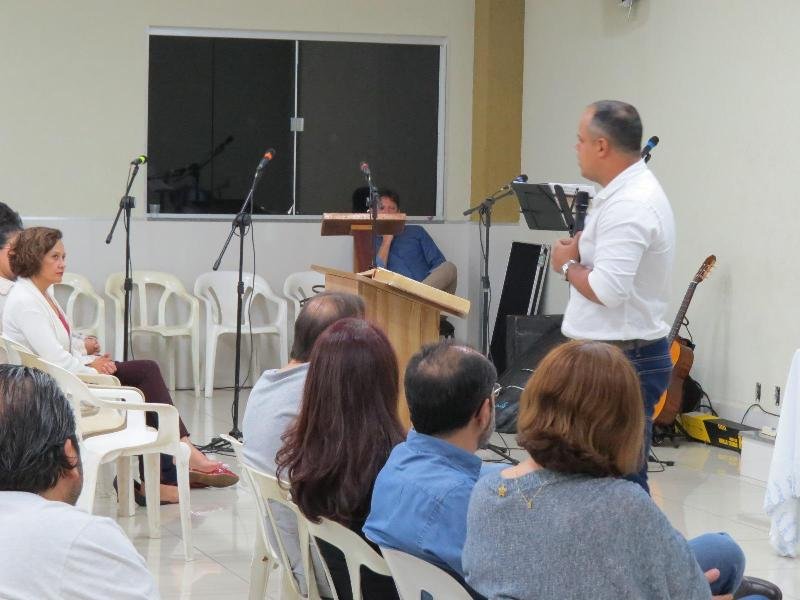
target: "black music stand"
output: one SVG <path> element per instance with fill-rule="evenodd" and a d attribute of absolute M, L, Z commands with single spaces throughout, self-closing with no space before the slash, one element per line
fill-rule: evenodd
<path fill-rule="evenodd" d="M 512 183 L 511 187 L 518 199 L 522 213 L 529 228 L 533 230 L 560 231 L 572 231 L 575 223 L 572 207 L 568 202 L 561 186 L 556 184 L 552 189 L 550 184 Z"/>

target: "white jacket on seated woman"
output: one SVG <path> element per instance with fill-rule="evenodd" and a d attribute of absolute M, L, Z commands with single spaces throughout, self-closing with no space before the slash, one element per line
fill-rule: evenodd
<path fill-rule="evenodd" d="M 2 313 L 2 332 L 8 338 L 29 348 L 45 360 L 75 373 L 96 374 L 99 372 L 87 364 L 95 360 L 96 356 L 88 355 L 83 340 L 71 335 L 57 314 L 30 279 L 19 276 L 8 294 Z M 47 292 L 55 303 L 51 287 Z M 66 315 L 62 315 L 66 323 Z"/>

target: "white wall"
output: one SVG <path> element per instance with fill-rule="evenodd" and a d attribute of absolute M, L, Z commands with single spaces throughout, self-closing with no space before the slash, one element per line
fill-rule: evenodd
<path fill-rule="evenodd" d="M 578 180 L 573 148 L 577 120 L 585 104 L 603 97 L 627 99 L 641 109 L 646 134 L 662 137 L 651 165 L 672 200 L 680 232 L 673 290 L 673 314 L 689 281 L 704 257 L 715 252 L 720 262 L 711 279 L 700 286 L 689 314 L 698 348 L 693 372 L 728 415 L 739 419 L 758 379 L 769 397 L 775 384 L 783 387 L 790 357 L 800 338 L 794 298 L 799 288 L 792 264 L 800 249 L 800 237 L 795 234 L 793 141 L 797 139 L 800 81 L 793 75 L 800 60 L 800 45 L 793 43 L 800 5 L 793 0 L 760 3 L 742 0 L 639 0 L 630 20 L 615 0 L 527 0 L 522 165 L 532 180 Z M 277 0 L 111 2 L 41 2 L 6 3 L 0 23 L 0 76 L 2 198 L 26 215 L 58 217 L 46 223 L 65 229 L 71 269 L 91 275 L 96 285 L 123 264 L 119 236 L 110 250 L 102 244 L 122 188 L 127 161 L 146 147 L 146 27 L 152 25 L 300 31 L 436 35 L 448 38 L 445 206 L 449 223 L 427 226 L 448 257 L 459 265 L 459 292 L 474 302 L 469 325 L 456 321 L 460 334 L 477 341 L 480 262 L 476 224 L 459 221 L 469 195 L 474 4 L 466 0 L 366 0 L 281 2 Z M 134 224 L 134 264 L 173 270 L 188 284 L 210 265 L 227 231 L 227 223 L 160 223 L 137 220 Z M 347 239 L 318 238 L 318 223 L 270 223 L 256 225 L 259 264 L 273 263 L 265 277 L 278 289 L 284 274 L 318 262 L 343 267 L 350 263 Z M 557 235 L 531 233 L 522 225 L 495 225 L 492 234 L 492 282 L 496 309 L 511 241 L 552 241 Z M 566 298 L 564 286 L 552 277 L 547 288 L 545 312 L 561 312 Z M 133 191 L 143 199 L 142 178 Z"/>
<path fill-rule="evenodd" d="M 197 275 L 210 270 L 230 229 L 230 223 L 219 221 L 183 221 L 171 222 L 134 219 L 131 228 L 132 263 L 135 270 L 156 270 L 169 272 L 177 276 L 191 293 Z M 255 238 L 256 272 L 264 277 L 276 293 L 281 294 L 284 280 L 289 273 L 308 269 L 312 263 L 347 270 L 352 269 L 352 240 L 348 237 L 320 237 L 320 222 L 289 223 L 257 221 L 253 228 Z M 124 271 L 124 230 L 120 225 L 110 246 L 104 242 L 112 223 L 113 218 L 24 217 L 25 225 L 57 227 L 63 231 L 67 257 L 67 270 L 85 274 L 101 296 L 109 273 Z M 457 293 L 467 296 L 470 274 L 469 256 L 465 250 L 470 242 L 470 224 L 461 222 L 430 224 L 426 227 L 447 257 L 456 264 L 460 277 Z M 223 339 L 217 354 L 216 385 L 232 385 L 233 335 Z M 183 341 L 178 368 L 178 385 L 187 388 L 191 382 L 188 359 L 188 342 Z M 238 263 L 238 238 L 234 237 L 220 266 L 220 270 L 236 270 Z M 108 350 L 112 350 L 114 338 L 111 300 L 107 300 Z M 468 325 L 466 320 L 450 317 L 460 339 L 468 338 Z M 245 247 L 245 270 L 252 270 L 253 260 L 252 239 L 248 236 Z M 138 344 L 136 358 L 154 357 L 145 350 L 156 348 Z M 277 366 L 277 356 L 274 352 L 261 367 Z M 249 346 L 243 346 L 243 370 L 249 353 Z M 472 315 L 478 315 L 478 307 L 475 303 Z M 229 291 L 235 297 L 236 290 Z"/>
<path fill-rule="evenodd" d="M 719 267 L 698 289 L 689 313 L 697 348 L 693 375 L 706 387 L 714 403 L 738 420 L 753 396 L 754 383 L 761 380 L 770 408 L 772 387 L 784 385 L 793 350 L 800 345 L 800 326 L 796 306 L 800 283 L 793 267 L 800 249 L 794 187 L 797 171 L 793 142 L 798 138 L 797 108 L 800 104 L 800 81 L 794 74 L 800 61 L 800 45 L 795 43 L 800 4 L 793 0 L 777 0 L 767 3 L 738 0 L 638 0 L 630 20 L 615 0 L 527 0 L 522 167 L 536 179 L 576 180 L 578 176 L 573 149 L 577 120 L 586 103 L 603 98 L 624 99 L 639 107 L 647 137 L 656 134 L 662 139 L 650 162 L 673 204 L 678 226 L 678 249 L 673 281 L 673 316 L 690 279 L 708 254 L 716 253 Z"/>
<path fill-rule="evenodd" d="M 271 31 L 439 36 L 447 38 L 445 213 L 457 215 L 469 196 L 474 9 L 471 0 L 233 0 L 144 0 L 137 2 L 86 0 L 67 2 L 33 0 L 29 2 L 4 2 L 0 22 L 0 77 L 4 91 L 0 95 L 1 133 L 0 162 L 3 166 L 3 200 L 20 208 L 23 214 L 41 216 L 103 216 L 113 213 L 115 201 L 123 193 L 128 161 L 146 149 L 147 71 L 147 27 L 166 26 Z M 132 189 L 137 198 L 144 198 L 143 176 Z"/>

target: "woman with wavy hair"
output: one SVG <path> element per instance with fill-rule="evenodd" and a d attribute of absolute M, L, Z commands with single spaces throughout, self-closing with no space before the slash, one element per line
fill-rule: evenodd
<path fill-rule="evenodd" d="M 404 440 L 405 434 L 397 415 L 399 380 L 397 359 L 387 337 L 379 328 L 361 319 L 349 318 L 337 321 L 324 331 L 313 347 L 299 415 L 293 425 L 283 436 L 284 445 L 276 456 L 278 478 L 288 481 L 293 500 L 306 517 L 315 522 L 323 517 L 341 524 L 363 537 L 362 528 L 369 512 L 374 482 L 394 446 Z M 351 599 L 349 578 L 342 553 L 319 539 L 318 545 L 331 573 L 339 599 Z M 364 598 L 397 599 L 397 593 L 392 580 L 367 571 L 361 579 Z"/>
<path fill-rule="evenodd" d="M 143 392 L 146 402 L 173 404 L 157 363 L 147 360 L 114 361 L 109 355 L 103 354 L 95 338 L 80 339 L 73 335 L 72 326 L 52 293 L 52 286 L 61 282 L 66 265 L 66 254 L 60 230 L 43 227 L 32 227 L 19 233 L 12 247 L 9 260 L 11 269 L 17 278 L 8 296 L 2 315 L 3 333 L 12 340 L 29 348 L 43 359 L 72 372 L 89 374 L 102 373 L 116 375 L 122 384 L 138 388 Z M 182 421 L 179 421 L 181 439 L 190 447 L 190 481 L 196 486 L 211 485 L 217 487 L 230 486 L 239 478 L 220 462 L 208 459 L 189 440 L 189 433 Z M 173 485 L 161 485 L 161 503 L 173 503 L 178 501 L 177 488 Z M 162 483 L 166 471 L 175 469 L 165 454 L 162 458 Z M 146 413 L 147 424 L 153 427 L 158 426 L 155 413 Z M 141 503 L 145 500 L 137 493 L 137 501 Z"/>
<path fill-rule="evenodd" d="M 479 480 L 470 500 L 466 542 L 462 559 L 468 584 L 488 598 L 542 599 L 583 598 L 604 599 L 689 600 L 710 598 L 712 593 L 729 594 L 738 589 L 744 567 L 743 552 L 727 534 L 707 534 L 687 542 L 640 486 L 621 477 L 638 471 L 643 459 L 642 436 L 644 413 L 638 376 L 621 349 L 600 342 L 571 341 L 554 349 L 542 360 L 519 399 L 518 442 L 530 455 L 524 462 Z"/>

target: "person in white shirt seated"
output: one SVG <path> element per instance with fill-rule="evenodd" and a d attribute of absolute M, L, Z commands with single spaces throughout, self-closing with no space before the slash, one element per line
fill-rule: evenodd
<path fill-rule="evenodd" d="M 65 397 L 52 378 L 38 370 L 5 364 L 0 366 L 0 532 L 0 598 L 15 600 L 37 599 L 104 600 L 142 600 L 159 598 L 154 580 L 143 559 L 117 524 L 109 518 L 93 516 L 73 507 L 81 492 L 83 480 L 79 446 L 73 412 Z"/>
<path fill-rule="evenodd" d="M 2 315 L 3 308 L 8 295 L 10 292 L 16 278 L 11 269 L 9 261 L 10 250 L 18 234 L 23 228 L 22 222 L 18 214 L 5 204 L 0 201 L 0 315 Z"/>
<path fill-rule="evenodd" d="M 66 265 L 66 254 L 60 230 L 43 227 L 33 227 L 19 233 L 11 251 L 10 266 L 17 279 L 8 296 L 2 315 L 3 331 L 6 337 L 30 349 L 43 359 L 72 372 L 89 374 L 100 373 L 116 375 L 122 384 L 140 389 L 143 393 L 146 402 L 173 404 L 170 395 L 157 364 L 149 360 L 114 361 L 106 354 L 101 355 L 96 339 L 76 340 L 72 335 L 72 326 L 53 295 L 51 286 L 61 282 Z M 228 486 L 238 482 L 238 477 L 220 462 L 210 460 L 189 442 L 189 432 L 179 419 L 180 437 L 190 448 L 190 481 L 195 485 Z M 167 503 L 177 502 L 177 488 L 173 485 L 161 485 L 161 500 Z M 162 484 L 165 480 L 165 473 L 172 469 L 172 461 L 162 456 Z M 158 421 L 155 413 L 146 413 L 147 425 L 157 427 Z"/>

